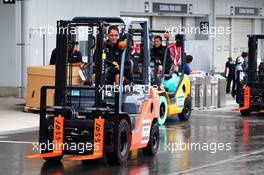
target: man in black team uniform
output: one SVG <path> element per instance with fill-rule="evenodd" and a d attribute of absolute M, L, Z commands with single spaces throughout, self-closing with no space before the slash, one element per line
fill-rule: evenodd
<path fill-rule="evenodd" d="M 119 37 L 119 30 L 117 26 L 110 26 L 108 29 L 108 40 L 105 42 L 104 47 L 104 51 L 106 55 L 106 65 L 108 66 L 112 66 L 115 68 L 110 71 L 109 73 L 109 77 L 108 77 L 107 82 L 109 82 L 111 85 L 114 81 L 116 85 L 119 81 L 119 74 L 120 70 L 119 67 L 121 63 L 121 59 L 122 51 L 123 50 L 118 47 Z"/>
<path fill-rule="evenodd" d="M 119 80 L 119 74 L 120 70 L 119 66 L 121 62 L 122 48 L 121 50 L 118 46 L 119 38 L 119 31 L 118 27 L 113 25 L 114 26 L 109 26 L 108 31 L 108 40 L 104 43 L 103 54 L 105 54 L 106 60 L 105 58 L 106 68 L 106 74 L 107 72 L 106 79 L 106 84 L 118 84 Z M 97 50 L 96 50 L 94 55 L 97 57 Z"/>
<path fill-rule="evenodd" d="M 162 46 L 162 37 L 158 35 L 154 37 L 154 42 L 153 47 L 151 50 L 151 61 L 154 62 L 155 67 L 154 76 L 154 80 L 156 84 L 160 86 L 162 83 L 161 75 L 164 68 L 164 73 L 169 75 L 173 62 L 170 56 L 169 51 L 167 53 L 165 68 L 163 67 L 163 63 L 166 46 Z"/>
<path fill-rule="evenodd" d="M 69 59 L 69 63 L 81 63 L 82 61 L 82 54 L 79 50 L 79 43 L 77 42 L 75 42 L 71 45 L 73 45 L 72 48 L 72 50 L 71 55 Z"/>
<path fill-rule="evenodd" d="M 163 47 L 162 44 L 162 37 L 158 35 L 154 37 L 154 44 L 152 49 L 151 50 L 151 61 L 153 61 L 155 65 L 156 71 L 157 74 L 161 74 L 161 73 L 163 69 L 163 65 L 162 67 L 164 57 L 165 49 L 164 45 Z M 169 74 L 170 70 L 171 67 L 173 63 L 171 58 L 170 57 L 169 51 L 168 51 L 166 59 L 165 72 L 165 74 Z"/>
<path fill-rule="evenodd" d="M 236 84 L 236 80 L 234 79 L 236 79 L 235 74 L 236 64 L 234 60 L 233 61 L 232 57 L 229 57 L 228 60 L 225 65 L 225 76 L 227 81 L 226 92 L 226 93 L 230 93 L 230 86 L 232 82 L 232 93 L 234 93 Z"/>
<path fill-rule="evenodd" d="M 69 48 L 68 52 L 70 56 L 69 55 L 69 59 L 68 62 L 71 63 L 81 63 L 82 61 L 82 54 L 79 50 L 79 44 L 78 42 L 74 42 L 69 44 Z M 56 48 L 54 49 L 53 49 L 50 60 L 50 65 L 54 65 L 56 64 L 57 48 Z"/>

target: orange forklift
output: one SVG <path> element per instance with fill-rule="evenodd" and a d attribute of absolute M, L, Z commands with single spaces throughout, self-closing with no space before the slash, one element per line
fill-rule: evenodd
<path fill-rule="evenodd" d="M 237 72 L 237 78 L 236 101 L 239 105 L 239 108 L 235 110 L 240 111 L 241 115 L 249 115 L 254 111 L 263 113 L 264 111 L 264 64 L 262 61 L 258 66 L 257 55 L 258 43 L 259 41 L 264 39 L 264 35 L 249 35 L 248 38 L 248 46 L 249 50 L 248 59 L 248 69 L 243 71 L 241 70 Z"/>
<path fill-rule="evenodd" d="M 45 86 L 41 88 L 41 101 L 40 116 L 39 139 L 39 145 L 52 145 L 42 148 L 40 153 L 26 157 L 30 159 L 42 158 L 49 162 L 60 162 L 64 155 L 72 155 L 65 158 L 68 160 L 84 160 L 99 159 L 105 156 L 110 164 L 114 164 L 121 165 L 127 161 L 130 151 L 142 148 L 144 153 L 148 155 L 156 155 L 159 145 L 159 129 L 157 119 L 159 116 L 159 98 L 157 90 L 150 86 L 149 63 L 150 58 L 148 20 L 143 18 L 112 18 L 76 17 L 69 21 L 57 21 L 57 31 L 56 46 L 57 50 L 56 69 L 56 77 L 55 86 Z M 77 29 L 88 30 L 85 43 L 87 59 L 84 70 L 85 78 L 83 86 L 72 86 L 71 66 L 68 62 L 70 56 L 67 51 L 69 43 L 78 41 L 78 35 L 72 31 L 80 31 Z M 120 59 L 119 85 L 108 84 L 107 80 L 113 69 L 113 63 L 106 59 L 104 44 L 107 35 L 106 30 L 111 25 L 117 25 L 120 29 L 120 40 L 118 46 L 123 50 Z M 137 64 L 138 72 L 134 71 L 131 51 L 133 47 L 133 37 L 141 40 L 142 51 L 139 57 L 139 63 Z M 47 106 L 46 102 L 47 92 L 51 90 L 55 90 L 55 104 L 52 106 Z M 129 88 L 134 90 L 124 90 L 125 86 L 123 79 L 129 79 Z M 80 149 L 79 145 L 85 145 L 87 149 Z M 137 29 L 132 28 L 137 25 Z M 149 87 L 144 89 L 141 87 Z M 108 88 L 112 88 L 111 92 Z"/>

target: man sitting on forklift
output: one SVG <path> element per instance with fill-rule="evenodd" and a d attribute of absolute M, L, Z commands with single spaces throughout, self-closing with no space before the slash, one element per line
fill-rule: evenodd
<path fill-rule="evenodd" d="M 156 72 L 158 75 L 162 73 L 163 68 L 162 65 L 164 57 L 165 49 L 164 45 L 163 47 L 162 44 L 162 37 L 158 35 L 154 37 L 154 44 L 152 49 L 151 50 L 151 61 L 153 61 L 155 65 L 155 68 Z M 169 74 L 172 64 L 173 63 L 171 58 L 169 52 L 168 52 L 166 60 L 165 70 L 165 74 Z"/>
<path fill-rule="evenodd" d="M 71 57 L 69 57 L 69 63 L 82 63 L 82 54 L 79 50 L 79 43 L 77 42 L 73 42 L 70 46 L 71 50 L 70 55 L 71 53 Z"/>
<path fill-rule="evenodd" d="M 107 81 L 109 84 L 113 84 L 111 83 L 115 82 L 115 84 L 118 84 L 119 78 L 119 71 L 120 71 L 119 67 L 121 59 L 122 50 L 123 49 L 119 48 L 118 44 L 120 40 L 119 39 L 119 30 L 117 26 L 113 25 L 108 27 L 108 39 L 104 44 L 104 48 L 105 48 L 103 52 L 106 56 L 106 65 L 109 66 L 113 66 L 114 70 L 113 68 L 109 73 L 109 76 L 111 77 L 107 77 Z"/>
<path fill-rule="evenodd" d="M 186 63 L 184 68 L 184 72 L 186 75 L 190 75 L 192 72 L 191 66 L 190 65 L 193 60 L 193 56 L 191 55 L 187 55 L 186 58 Z M 181 66 L 179 66 L 180 70 L 179 70 L 181 73 Z"/>
<path fill-rule="evenodd" d="M 105 83 L 108 84 L 112 84 L 112 86 L 115 82 L 115 85 L 119 84 L 119 75 L 120 69 L 119 67 L 121 63 L 121 55 L 122 57 L 123 47 L 125 46 L 123 41 L 119 39 L 119 30 L 118 26 L 114 25 L 112 25 L 108 27 L 108 37 L 107 41 L 104 42 L 103 57 L 105 57 L 106 71 Z M 125 61 L 124 83 L 125 84 L 130 84 L 132 81 L 132 77 L 130 69 L 134 67 L 131 59 Z M 94 54 L 96 59 L 97 55 L 97 49 L 96 49 Z M 95 75 L 93 75 L 93 81 L 96 81 L 94 80 Z M 128 69 L 129 67 L 129 71 L 127 71 Z"/>
<path fill-rule="evenodd" d="M 73 43 L 69 43 L 69 48 L 68 53 L 70 56 L 68 62 L 71 63 L 80 63 L 84 62 L 82 60 L 82 54 L 79 50 L 79 43 L 77 42 L 71 42 Z M 56 63 L 57 48 L 54 48 L 51 55 L 50 61 L 50 65 L 55 65 Z"/>

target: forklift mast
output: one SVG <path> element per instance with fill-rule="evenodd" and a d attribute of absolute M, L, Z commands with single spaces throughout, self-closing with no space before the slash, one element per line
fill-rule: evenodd
<path fill-rule="evenodd" d="M 133 24 L 139 24 L 141 27 L 143 51 L 143 69 L 142 73 L 143 79 L 143 85 L 148 85 L 150 77 L 149 74 L 149 60 L 150 56 L 149 49 L 149 39 L 148 20 L 143 18 L 104 18 L 82 17 L 76 17 L 69 21 L 57 21 L 57 35 L 56 46 L 57 50 L 55 83 L 55 101 L 54 106 L 70 106 L 71 100 L 70 94 L 72 89 L 77 88 L 72 86 L 71 82 L 72 77 L 71 72 L 71 66 L 68 62 L 70 56 L 68 51 L 69 49 L 69 43 L 76 41 L 76 34 L 72 34 L 72 29 L 73 30 L 80 26 L 85 27 L 97 27 L 96 37 L 89 34 L 87 35 L 88 45 L 87 77 L 83 85 L 78 89 L 94 90 L 94 108 L 97 109 L 106 108 L 106 103 L 104 97 L 103 90 L 105 82 L 105 73 L 106 65 L 103 56 L 104 44 L 104 40 L 106 37 L 106 32 L 107 26 L 114 24 L 119 24 L 120 27 L 123 27 L 120 34 L 126 43 L 126 47 L 122 50 L 120 70 L 119 88 L 123 86 L 123 81 L 125 62 L 130 50 L 127 47 L 131 41 L 128 35 L 129 32 L 132 28 Z M 114 110 L 116 114 L 122 112 L 122 90 L 115 94 L 115 101 Z M 95 38 L 95 44 L 97 52 L 91 58 L 91 44 L 92 46 L 91 38 Z M 92 86 L 92 74 L 95 73 L 95 86 Z M 93 73 L 93 64 L 92 60 L 94 57 L 95 68 Z"/>
<path fill-rule="evenodd" d="M 68 73 L 71 73 L 71 66 L 68 62 L 70 56 L 68 51 L 69 49 L 69 43 L 73 40 L 74 36 L 72 36 L 71 31 L 74 30 L 74 27 L 81 26 L 96 26 L 97 28 L 96 43 L 97 53 L 95 61 L 95 75 L 96 77 L 94 91 L 95 89 L 95 98 L 94 100 L 95 104 L 95 108 L 105 107 L 103 101 L 103 92 L 100 88 L 104 86 L 105 72 L 105 64 L 102 58 L 103 49 L 104 45 L 104 40 L 106 28 L 106 23 L 119 23 L 123 24 L 124 23 L 121 18 L 93 18 L 77 17 L 70 21 L 58 21 L 57 26 L 56 47 L 58 51 L 56 56 L 56 62 L 55 67 L 56 65 L 55 86 L 55 101 L 54 106 L 65 106 L 67 101 L 67 92 L 64 88 L 71 85 L 71 75 L 67 76 Z M 88 71 L 89 73 L 87 77 L 86 84 L 84 87 L 88 87 L 92 88 L 91 84 L 92 72 L 92 64 L 91 59 L 92 61 L 91 55 L 88 55 L 89 59 L 88 60 Z M 88 35 L 88 41 L 91 42 L 91 35 Z M 87 79 L 90 78 L 90 80 Z"/>
<path fill-rule="evenodd" d="M 248 52 L 249 50 L 248 57 L 248 85 L 250 86 L 254 86 L 254 83 L 251 83 L 256 81 L 257 73 L 257 58 L 258 40 L 260 39 L 264 39 L 264 35 L 248 35 Z"/>
<path fill-rule="evenodd" d="M 67 40 L 67 33 L 63 32 L 64 28 L 68 28 L 67 23 L 67 21 L 62 21 L 62 20 L 57 22 L 57 28 L 56 43 L 57 55 L 56 53 L 55 74 L 55 86 L 58 87 L 65 87 L 67 83 L 67 60 L 64 58 L 68 58 L 67 45 L 66 46 Z M 63 91 L 55 89 L 55 98 L 54 105 L 56 106 L 63 105 L 63 103 L 65 100 L 65 95 L 63 92 Z"/>

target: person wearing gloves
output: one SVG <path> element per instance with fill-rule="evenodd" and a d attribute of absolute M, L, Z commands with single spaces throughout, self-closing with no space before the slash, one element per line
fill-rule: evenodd
<path fill-rule="evenodd" d="M 237 79 L 238 77 L 237 78 L 238 74 L 238 71 L 243 71 L 244 70 L 243 67 L 244 59 L 241 57 L 240 56 L 237 60 L 237 64 L 235 70 L 235 80 L 238 81 Z M 244 72 L 240 72 L 240 80 L 243 80 L 245 76 L 245 73 Z"/>
<path fill-rule="evenodd" d="M 243 56 L 242 58 L 241 56 L 237 58 L 236 62 L 237 64 L 235 70 L 235 84 L 237 84 L 237 81 L 242 81 L 243 81 L 245 77 L 245 73 L 242 71 L 244 71 L 243 66 L 244 61 Z M 233 91 L 232 94 L 233 98 L 236 94 L 236 91 Z M 239 80 L 238 79 L 238 72 L 239 74 Z"/>

